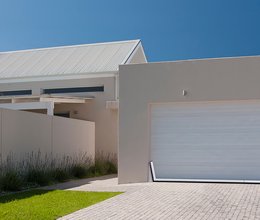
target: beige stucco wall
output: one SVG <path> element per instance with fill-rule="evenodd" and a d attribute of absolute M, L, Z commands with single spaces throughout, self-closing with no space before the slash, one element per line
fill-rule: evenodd
<path fill-rule="evenodd" d="M 91 122 L 46 115 L 42 114 L 14 110 L 0 109 L 0 131 L 1 159 L 5 160 L 10 153 L 14 154 L 15 158 L 22 158 L 27 154 L 33 152 L 35 153 L 40 151 L 44 155 L 53 153 L 53 155 L 72 155 L 83 152 L 93 157 L 95 156 L 95 123 Z"/>
<path fill-rule="evenodd" d="M 52 151 L 54 155 L 57 154 L 73 155 L 75 153 L 87 153 L 94 156 L 95 154 L 95 123 L 93 122 L 85 121 L 81 120 L 69 119 L 61 117 L 52 117 L 52 130 L 53 134 L 52 141 L 53 150 Z"/>
<path fill-rule="evenodd" d="M 42 114 L 31 113 L 11 110 L 2 109 L 2 124 L 1 122 L 2 131 L 1 135 L 2 151 L 3 159 L 11 152 L 12 152 L 19 156 L 32 151 L 36 152 L 40 149 L 43 154 L 48 153 L 52 151 L 52 135 L 51 130 L 52 122 L 52 118 Z"/>
<path fill-rule="evenodd" d="M 150 159 L 149 142 L 149 103 L 176 102 L 205 101 L 228 100 L 237 100 L 260 99 L 260 57 L 242 57 L 240 58 L 212 59 L 170 62 L 141 64 L 133 64 L 120 66 L 119 73 L 120 90 L 119 119 L 119 183 L 140 182 L 144 182 L 149 180 L 149 170 L 148 163 Z M 182 90 L 187 90 L 187 96 L 182 95 Z"/>

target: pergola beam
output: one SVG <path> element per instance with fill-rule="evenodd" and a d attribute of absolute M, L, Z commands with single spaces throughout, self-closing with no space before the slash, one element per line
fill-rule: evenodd
<path fill-rule="evenodd" d="M 51 101 L 55 103 L 73 103 L 77 104 L 86 103 L 86 100 L 85 99 L 69 98 L 53 98 L 55 97 L 51 98 L 42 97 L 38 100 L 41 102 L 49 102 Z"/>
<path fill-rule="evenodd" d="M 45 102 L 64 103 L 69 103 L 80 104 L 85 103 L 93 99 L 93 97 L 78 97 L 60 96 L 47 95 L 43 95 L 37 96 L 31 95 L 29 96 L 18 96 L 4 97 L 0 97 L 0 103 L 4 104 L 9 103 L 20 103 L 39 102 Z"/>

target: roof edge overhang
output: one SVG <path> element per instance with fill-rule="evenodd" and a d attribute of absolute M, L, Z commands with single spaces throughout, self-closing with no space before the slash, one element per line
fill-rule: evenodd
<path fill-rule="evenodd" d="M 115 77 L 118 72 L 119 71 L 108 71 L 104 72 L 95 72 L 76 74 L 60 74 L 48 76 L 31 76 L 19 78 L 20 77 L 8 78 L 4 78 L 0 79 L 0 84 L 13 83 L 31 82 L 44 81 L 66 80 L 79 79 L 89 79 L 100 78 Z"/>

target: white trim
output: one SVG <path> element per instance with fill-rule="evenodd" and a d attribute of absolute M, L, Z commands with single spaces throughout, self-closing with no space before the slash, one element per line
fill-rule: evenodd
<path fill-rule="evenodd" d="M 152 176 L 153 183 L 154 182 L 197 182 L 214 183 L 260 183 L 260 180 L 233 180 L 215 179 L 177 179 L 157 178 L 156 175 L 154 167 L 153 161 L 150 161 L 150 168 Z"/>

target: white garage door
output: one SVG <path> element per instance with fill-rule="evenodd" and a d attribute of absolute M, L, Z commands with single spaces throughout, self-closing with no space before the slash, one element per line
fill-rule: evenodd
<path fill-rule="evenodd" d="M 221 180 L 260 180 L 260 102 L 246 101 L 238 102 L 218 102 L 198 103 L 158 104 L 152 105 L 151 110 L 151 158 L 154 164 L 156 178 L 170 179 Z"/>

